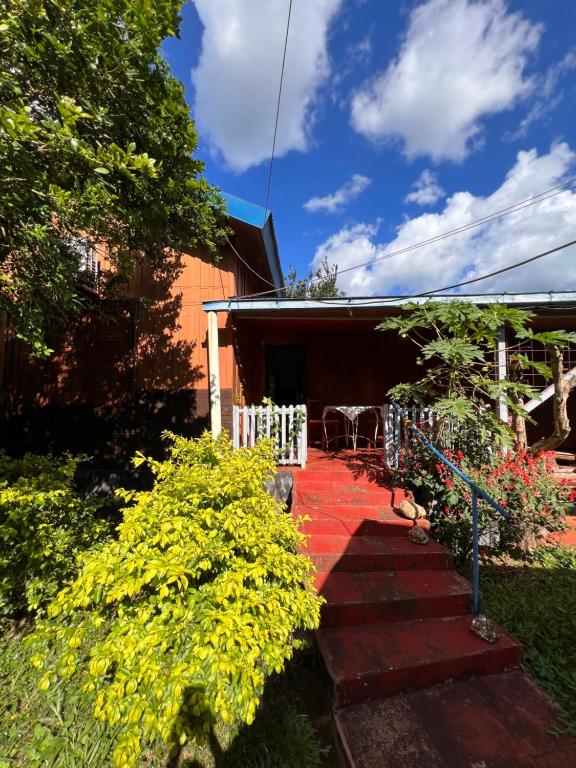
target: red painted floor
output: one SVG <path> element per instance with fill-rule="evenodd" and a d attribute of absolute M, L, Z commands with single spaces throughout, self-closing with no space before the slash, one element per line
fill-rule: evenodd
<path fill-rule="evenodd" d="M 557 533 L 551 534 L 550 539 L 553 542 L 563 546 L 576 547 L 576 516 L 569 516 L 564 519 L 566 519 L 566 529 L 561 533 Z"/>
<path fill-rule="evenodd" d="M 391 490 L 379 451 L 326 453 L 311 449 L 306 469 L 295 469 L 292 514 L 309 518 L 301 526 L 310 537 L 306 550 L 317 568 L 316 585 L 326 600 L 317 637 L 318 648 L 333 687 L 334 719 L 348 767 L 352 768 L 553 768 L 576 767 L 576 739 L 549 735 L 557 714 L 545 695 L 518 669 L 522 652 L 519 643 L 502 630 L 493 646 L 477 638 L 470 630 L 470 585 L 454 572 L 450 553 L 434 541 L 425 546 L 413 544 L 406 537 L 412 523 L 397 516 L 392 509 L 404 495 Z"/>

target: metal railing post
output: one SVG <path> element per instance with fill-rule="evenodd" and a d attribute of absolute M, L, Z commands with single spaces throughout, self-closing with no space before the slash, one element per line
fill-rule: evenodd
<path fill-rule="evenodd" d="M 472 524 L 473 568 L 472 578 L 473 584 L 473 597 L 472 601 L 473 615 L 478 615 L 480 608 L 480 592 L 479 553 L 479 534 L 478 530 L 479 526 L 478 515 L 478 496 L 475 488 L 471 488 L 471 495 Z"/>
<path fill-rule="evenodd" d="M 474 617 L 479 614 L 480 606 L 479 540 L 479 523 L 478 498 L 482 499 L 507 520 L 510 520 L 510 512 L 497 502 L 483 489 L 479 486 L 431 443 L 415 424 L 410 422 L 406 419 L 405 431 L 408 435 L 408 428 L 420 442 L 457 476 L 467 484 L 471 492 L 472 529 L 473 569 L 472 579 L 473 583 L 473 592 L 472 605 Z M 407 413 L 405 409 L 401 409 L 397 404 L 391 403 L 395 416 L 398 421 L 406 417 Z M 399 450 L 399 441 L 396 448 Z"/>

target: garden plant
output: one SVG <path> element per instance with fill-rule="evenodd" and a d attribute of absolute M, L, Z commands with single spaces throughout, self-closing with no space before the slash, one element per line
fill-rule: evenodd
<path fill-rule="evenodd" d="M 83 458 L 26 455 L 18 460 L 0 453 L 0 617 L 24 617 L 40 611 L 64 584 L 76 575 L 78 567 L 77 558 L 84 551 L 109 537 L 111 533 L 111 525 L 103 513 L 109 501 L 102 497 L 95 496 L 81 497 L 74 488 L 74 477 L 78 464 Z"/>
<path fill-rule="evenodd" d="M 498 303 L 480 307 L 465 300 L 404 305 L 402 315 L 386 319 L 378 328 L 385 331 L 395 330 L 418 348 L 417 362 L 423 366 L 423 377 L 415 383 L 401 383 L 390 390 L 389 396 L 402 405 L 418 404 L 430 407 L 435 415 L 431 423 L 423 426 L 429 439 L 478 484 L 510 511 L 511 523 L 480 505 L 480 525 L 484 550 L 514 550 L 530 553 L 550 532 L 561 529 L 568 502 L 567 494 L 554 483 L 549 460 L 541 453 L 530 454 L 524 449 L 514 450 L 514 431 L 498 415 L 496 405 L 505 405 L 514 418 L 529 419 L 521 404 L 522 399 L 536 394 L 519 376 L 500 378 L 496 375 L 495 361 L 502 328 L 516 341 L 528 340 L 556 352 L 576 343 L 576 335 L 562 330 L 537 332 L 532 328 L 532 313 Z M 453 549 L 456 558 L 467 559 L 471 548 L 471 517 L 469 489 L 407 430 L 406 441 L 400 453 L 400 463 L 394 474 L 394 482 L 411 490 L 418 501 L 430 507 L 434 536 Z M 534 370 L 546 380 L 552 377 L 552 368 L 517 351 L 510 355 L 517 370 Z"/>
<path fill-rule="evenodd" d="M 312 585 L 312 563 L 297 551 L 305 539 L 282 505 L 264 491 L 263 484 L 275 470 L 272 442 L 264 440 L 251 449 L 233 450 L 226 434 L 214 441 L 207 434 L 195 441 L 166 434 L 171 445 L 169 459 L 159 462 L 138 455 L 135 464 L 148 463 L 156 479 L 150 491 L 120 493 L 126 505 L 116 538 L 84 554 L 77 578 L 59 592 L 32 636 L 33 662 L 41 671 L 40 687 L 47 691 L 64 679 L 77 679 L 93 702 L 94 718 L 107 724 L 115 737 L 114 766 L 136 766 L 146 748 L 160 738 L 174 751 L 189 740 L 203 742 L 218 724 L 253 723 L 267 678 L 282 669 L 301 643 L 296 632 L 317 628 L 321 601 Z"/>

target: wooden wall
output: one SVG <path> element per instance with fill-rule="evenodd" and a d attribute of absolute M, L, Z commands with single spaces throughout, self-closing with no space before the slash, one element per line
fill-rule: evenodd
<path fill-rule="evenodd" d="M 264 289 L 261 283 L 250 274 L 230 249 L 225 249 L 217 265 L 204 250 L 167 255 L 161 269 L 152 269 L 145 263 L 140 264 L 126 289 L 124 299 L 99 301 L 89 297 L 89 310 L 72 322 L 61 338 L 54 340 L 55 353 L 48 361 L 31 360 L 26 348 L 7 331 L 0 361 L 3 371 L 1 404 L 5 427 L 0 437 L 0 444 L 15 453 L 25 450 L 85 450 L 105 458 L 127 458 L 135 449 L 154 450 L 160 431 L 167 428 L 185 434 L 196 434 L 209 425 L 207 348 L 207 317 L 201 302 Z M 233 396 L 239 382 L 231 330 L 223 314 L 220 318 L 220 365 L 224 427 L 231 429 Z"/>
<path fill-rule="evenodd" d="M 298 322 L 249 321 L 238 320 L 238 336 L 243 384 L 248 402 L 259 403 L 264 395 L 264 359 L 266 345 L 303 345 L 306 349 L 306 397 L 329 404 L 379 404 L 383 402 L 387 391 L 398 382 L 413 380 L 419 375 L 414 348 L 396 334 L 374 331 L 377 322 L 359 323 L 327 323 L 318 328 L 313 325 L 298 328 Z"/>

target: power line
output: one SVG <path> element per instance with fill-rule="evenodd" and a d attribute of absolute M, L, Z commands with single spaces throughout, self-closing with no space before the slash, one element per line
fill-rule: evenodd
<path fill-rule="evenodd" d="M 292 0 L 289 0 L 289 4 L 282 62 L 279 86 L 273 137 L 272 149 L 269 168 L 265 207 L 265 218 L 268 212 L 269 200 L 275 151 L 281 101 L 283 83 L 290 23 L 292 8 Z"/>
<path fill-rule="evenodd" d="M 572 240 L 554 248 L 486 274 L 444 287 L 434 289 L 424 292 L 407 295 L 400 298 L 408 300 L 416 298 L 423 298 L 437 294 L 441 294 L 447 291 L 473 284 L 518 268 L 547 256 L 565 249 L 576 244 L 576 240 Z M 389 298 L 380 298 L 368 299 L 360 304 L 354 304 L 361 307 L 377 304 L 395 302 L 400 297 L 393 297 Z M 334 306 L 340 306 L 344 307 L 348 306 L 345 302 L 337 303 L 335 300 L 325 299 L 319 301 Z"/>
<path fill-rule="evenodd" d="M 411 294 L 400 297 L 380 298 L 368 299 L 360 304 L 356 303 L 354 306 L 359 307 L 370 306 L 374 304 L 378 304 L 394 302 L 399 298 L 408 300 L 416 298 L 423 298 L 479 282 L 484 280 L 510 271 L 565 249 L 576 244 L 576 240 L 572 240 L 536 255 L 483 275 L 450 285 L 419 293 Z M 331 299 L 314 299 L 330 306 L 336 306 L 345 307 L 349 306 L 345 299 L 341 300 Z M 250 296 L 237 297 L 227 299 L 230 301 L 237 301 L 246 298 L 255 298 L 257 294 Z"/>
<path fill-rule="evenodd" d="M 275 286 L 275 284 L 261 275 L 243 258 L 230 240 L 226 234 L 226 239 L 229 245 L 235 254 L 244 266 L 257 277 L 268 285 Z M 276 291 L 281 290 L 277 286 L 275 289 Z"/>
<path fill-rule="evenodd" d="M 504 273 L 520 267 L 565 249 L 576 244 L 576 239 L 536 255 L 490 273 L 455 284 L 441 288 L 435 289 L 419 295 L 425 296 L 439 293 L 472 284 Z M 415 298 L 419 296 L 416 294 Z"/>
<path fill-rule="evenodd" d="M 567 185 L 572 184 L 576 181 L 576 178 L 570 180 L 560 187 L 554 187 L 534 197 L 520 202 L 499 211 L 493 213 L 467 224 L 440 234 L 426 240 L 386 254 L 363 263 L 352 266 L 339 271 L 340 274 L 365 266 L 380 262 L 388 259 L 417 249 L 426 245 L 432 244 L 477 227 L 511 214 L 551 198 L 567 190 Z"/>
<path fill-rule="evenodd" d="M 339 275 L 367 266 L 371 265 L 443 240 L 469 230 L 532 206 L 558 195 L 570 188 L 576 181 L 576 176 L 561 184 L 548 189 L 530 198 L 525 199 L 505 208 L 498 210 L 478 219 L 461 226 L 427 239 L 379 256 L 365 262 L 359 263 L 338 271 Z M 235 299 L 252 298 L 268 295 L 283 289 L 278 287 L 274 289 L 235 297 Z M 309 285 L 319 282 L 323 278 L 314 278 L 307 281 Z"/>

